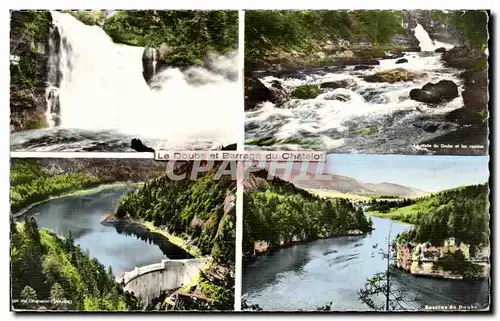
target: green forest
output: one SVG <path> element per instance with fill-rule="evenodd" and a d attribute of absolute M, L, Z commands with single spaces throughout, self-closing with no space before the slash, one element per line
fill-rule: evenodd
<path fill-rule="evenodd" d="M 416 225 L 414 229 L 400 235 L 398 240 L 422 243 L 428 241 L 437 246 L 442 245 L 444 240 L 453 237 L 458 244 L 462 242 L 471 246 L 471 253 L 489 244 L 489 203 L 488 198 L 489 190 L 488 183 L 457 188 L 436 193 L 430 196 L 417 199 L 413 205 L 401 207 L 393 207 L 387 214 L 377 215 L 381 217 L 387 217 Z M 381 212 L 368 212 L 376 214 Z"/>
<path fill-rule="evenodd" d="M 238 11 L 211 10 L 207 11 L 183 10 L 123 10 L 113 14 L 103 22 L 103 29 L 115 42 L 138 46 L 160 48 L 160 58 L 168 61 L 169 65 L 182 66 L 203 65 L 203 59 L 208 52 L 215 52 L 225 54 L 237 48 L 238 44 Z"/>
<path fill-rule="evenodd" d="M 199 284 L 204 295 L 210 298 L 213 302 L 206 308 L 215 309 L 232 309 L 234 302 L 234 279 L 235 245 L 236 240 L 235 231 L 235 212 L 234 205 L 228 213 L 228 200 L 233 203 L 236 190 L 235 182 L 228 177 L 223 176 L 219 179 L 213 179 L 219 165 L 195 180 L 172 181 L 167 175 L 147 182 L 141 187 L 125 196 L 120 202 L 115 212 L 117 218 L 127 218 L 139 221 L 153 222 L 155 226 L 164 229 L 169 233 L 190 241 L 191 244 L 199 249 L 202 255 L 210 255 L 213 260 L 213 269 L 221 267 L 228 272 L 221 280 L 212 281 L 202 276 Z M 187 165 L 188 169 L 192 165 Z"/>
<path fill-rule="evenodd" d="M 167 166 L 163 163 L 150 160 L 130 159 L 96 159 L 75 158 L 71 159 L 12 159 L 10 170 L 10 186 L 11 212 L 15 213 L 30 205 L 55 197 L 95 187 L 104 184 L 120 182 L 140 182 L 163 175 Z"/>
<path fill-rule="evenodd" d="M 465 43 L 476 48 L 483 48 L 487 46 L 488 38 L 488 14 L 483 10 L 450 10 L 446 13 L 439 10 L 431 10 L 430 13 L 432 18 L 454 28 L 461 36 Z"/>
<path fill-rule="evenodd" d="M 306 50 L 318 42 L 324 42 L 331 40 L 334 35 L 350 41 L 363 40 L 382 45 L 389 43 L 393 36 L 402 32 L 401 22 L 402 16 L 400 11 L 366 11 L 362 10 L 354 11 L 330 10 L 282 10 L 268 11 L 245 11 L 245 56 L 248 61 L 263 58 L 268 52 L 275 51 Z"/>
<path fill-rule="evenodd" d="M 317 52 L 318 46 L 334 39 L 341 38 L 353 43 L 365 42 L 370 44 L 370 48 L 363 48 L 362 53 L 354 53 L 358 55 L 362 54 L 367 58 L 375 58 L 391 47 L 390 43 L 394 36 L 405 32 L 401 24 L 403 13 L 399 10 L 276 10 L 270 11 L 257 10 L 245 12 L 245 67 L 251 69 L 257 61 L 271 57 L 279 57 L 286 53 L 295 51 L 302 52 Z M 451 10 L 446 13 L 438 10 L 430 10 L 430 18 L 435 21 L 443 23 L 457 31 L 466 44 L 479 48 L 487 44 L 487 21 L 488 17 L 485 11 L 475 10 L 469 10 L 464 12 L 460 10 Z M 357 47 L 352 45 L 353 50 Z"/>
<path fill-rule="evenodd" d="M 18 309 L 82 310 L 101 311 L 123 311 L 140 309 L 139 303 L 133 295 L 123 291 L 122 287 L 115 282 L 111 269 L 107 269 L 77 246 L 69 234 L 64 240 L 44 229 L 38 229 L 35 219 L 27 219 L 22 223 L 11 222 L 10 229 L 11 246 L 10 250 L 11 266 L 11 281 L 13 305 Z"/>
<path fill-rule="evenodd" d="M 316 196 L 276 177 L 272 180 L 266 181 L 267 172 L 262 171 L 255 174 L 255 179 L 259 181 L 260 188 L 250 191 L 245 191 L 243 201 L 244 205 L 243 253 L 245 259 L 251 259 L 254 254 L 254 245 L 256 241 L 266 241 L 271 248 L 290 244 L 295 241 L 308 241 L 331 236 L 346 234 L 356 229 L 364 233 L 372 231 L 372 223 L 370 218 L 367 219 L 360 208 L 356 209 L 348 199 L 337 198 L 333 199 Z"/>
<path fill-rule="evenodd" d="M 104 182 L 100 179 L 83 173 L 68 173 L 56 175 L 48 172 L 35 160 L 18 160 L 11 162 L 10 189 L 11 211 L 14 213 L 34 203 L 49 199 L 49 198 L 79 190 L 96 186 Z"/>

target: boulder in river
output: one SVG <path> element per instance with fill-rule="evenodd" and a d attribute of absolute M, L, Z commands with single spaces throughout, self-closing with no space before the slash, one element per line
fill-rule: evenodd
<path fill-rule="evenodd" d="M 365 65 L 359 65 L 354 67 L 354 71 L 360 70 L 364 70 L 373 69 L 374 67 L 375 66 Z"/>
<path fill-rule="evenodd" d="M 365 77 L 365 81 L 370 82 L 387 82 L 391 83 L 400 82 L 412 81 L 419 75 L 415 73 L 402 68 L 398 68 L 396 69 L 381 71 L 376 73 Z"/>
<path fill-rule="evenodd" d="M 319 86 L 315 85 L 302 85 L 297 87 L 292 91 L 291 95 L 293 98 L 300 99 L 314 99 L 319 93 Z"/>
<path fill-rule="evenodd" d="M 442 53 L 446 52 L 446 49 L 443 47 L 439 47 L 441 48 L 438 48 L 434 51 L 437 53 Z"/>
<path fill-rule="evenodd" d="M 398 60 L 394 63 L 399 64 L 406 63 L 409 61 L 405 58 L 403 58 Z"/>
<path fill-rule="evenodd" d="M 415 126 L 415 127 L 423 129 L 426 132 L 432 133 L 435 132 L 439 128 L 439 124 L 433 123 L 426 123 L 422 124 L 418 123 L 413 125 Z"/>
<path fill-rule="evenodd" d="M 486 55 L 478 49 L 473 48 L 466 46 L 462 46 L 458 47 L 454 47 L 447 51 L 442 53 L 442 59 L 447 66 L 456 68 L 465 69 L 477 68 L 479 66 L 485 63 L 486 59 Z"/>
<path fill-rule="evenodd" d="M 458 108 L 448 113 L 445 117 L 445 121 L 453 122 L 463 126 L 464 125 L 468 125 L 479 124 L 483 122 L 487 117 L 487 113 L 479 113 L 472 110 L 468 108 Z"/>
<path fill-rule="evenodd" d="M 405 55 L 404 54 L 403 52 L 397 52 L 392 54 L 391 54 L 385 57 L 385 59 L 394 59 L 401 58 Z"/>
<path fill-rule="evenodd" d="M 458 88 L 456 84 L 452 81 L 448 80 L 442 80 L 435 84 L 430 83 L 425 84 L 421 89 L 412 89 L 410 92 L 410 99 L 426 103 L 436 104 L 445 101 L 453 99 L 458 97 Z"/>
<path fill-rule="evenodd" d="M 289 97 L 285 89 L 284 89 L 279 81 L 274 81 L 270 87 L 268 87 L 262 83 L 259 79 L 252 77 L 246 77 L 245 80 L 245 110 L 250 110 L 254 108 L 259 103 L 268 101 L 280 106 L 289 99 Z"/>
<path fill-rule="evenodd" d="M 354 84 L 354 81 L 351 79 L 345 79 L 343 80 L 324 82 L 320 84 L 320 88 L 330 88 L 334 89 L 341 88 L 346 88 Z"/>

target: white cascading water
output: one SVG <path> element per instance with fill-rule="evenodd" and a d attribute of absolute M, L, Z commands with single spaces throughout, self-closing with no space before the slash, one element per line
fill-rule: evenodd
<path fill-rule="evenodd" d="M 368 153 L 408 153 L 414 144 L 452 131 L 456 125 L 442 120 L 445 114 L 464 105 L 461 95 L 453 100 L 434 106 L 410 99 L 409 92 L 430 82 L 435 83 L 441 80 L 451 80 L 461 87 L 462 81 L 458 76 L 461 70 L 443 67 L 440 53 L 430 52 L 411 52 L 404 55 L 408 62 L 400 64 L 395 63 L 401 58 L 379 60 L 381 64 L 367 70 L 354 70 L 355 66 L 328 69 L 320 68 L 301 71 L 278 77 L 271 75 L 258 77 L 266 86 L 271 87 L 273 81 L 278 80 L 286 90 L 290 92 L 299 85 L 316 84 L 332 81 L 346 80 L 351 81 L 353 85 L 347 88 L 331 89 L 320 89 L 320 94 L 314 99 L 303 100 L 293 99 L 278 108 L 271 102 L 261 103 L 256 110 L 246 112 L 245 136 L 246 140 L 256 140 L 270 137 L 282 142 L 271 146 L 257 147 L 261 149 L 317 149 L 337 152 Z M 377 72 L 396 68 L 402 68 L 420 75 L 414 81 L 400 82 L 391 84 L 386 82 L 366 82 L 363 77 Z M 433 126 L 438 123 L 438 129 L 427 131 L 414 125 L 423 125 L 427 123 Z M 423 50 L 429 43 L 422 39 L 421 44 Z M 258 148 L 250 145 L 248 148 Z"/>
<path fill-rule="evenodd" d="M 447 50 L 448 50 L 454 47 L 454 45 L 441 42 L 434 40 L 432 40 L 426 30 L 419 24 L 417 24 L 417 25 L 414 29 L 414 34 L 417 39 L 419 42 L 420 47 L 422 51 L 427 52 L 432 52 L 439 48 L 443 47 Z"/>
<path fill-rule="evenodd" d="M 68 14 L 52 11 L 53 23 L 59 32 L 61 39 L 58 52 L 51 52 L 49 67 L 49 74 L 59 71 L 63 74 L 57 89 L 54 84 L 48 90 L 52 98 L 56 93 L 59 99 L 58 108 L 51 107 L 48 113 L 48 119 L 53 120 L 56 110 L 60 128 L 73 128 L 89 130 L 115 130 L 120 133 L 148 139 L 164 139 L 171 143 L 202 140 L 215 143 L 226 142 L 234 142 L 242 128 L 233 120 L 241 118 L 242 89 L 236 80 L 229 80 L 224 76 L 202 68 L 192 68 L 183 72 L 175 68 L 168 68 L 155 76 L 151 84 L 154 89 L 150 89 L 143 76 L 142 58 L 145 48 L 116 44 L 109 37 L 99 26 L 87 26 Z M 222 69 L 237 73 L 237 54 L 233 53 L 223 60 Z M 57 44 L 51 43 L 51 50 L 55 50 Z"/>

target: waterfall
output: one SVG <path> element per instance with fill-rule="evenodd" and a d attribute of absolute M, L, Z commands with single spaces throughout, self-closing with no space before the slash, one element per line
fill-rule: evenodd
<path fill-rule="evenodd" d="M 229 79 L 219 72 L 194 67 L 184 71 L 174 68 L 168 68 L 159 72 L 156 68 L 157 56 L 152 57 L 155 76 L 150 88 L 144 79 L 142 60 L 145 48 L 125 45 L 115 44 L 111 39 L 100 27 L 85 25 L 69 14 L 52 12 L 54 28 L 50 42 L 49 75 L 49 82 L 46 95 L 48 104 L 47 118 L 52 126 L 90 130 L 110 130 L 129 135 L 172 141 L 201 137 L 215 141 L 235 139 L 241 129 L 235 121 L 225 120 L 242 118 L 241 86 L 233 79 Z M 237 71 L 237 55 L 234 51 L 228 58 L 232 64 L 219 67 L 225 70 L 229 69 Z"/>
<path fill-rule="evenodd" d="M 153 63 L 152 61 L 153 69 L 153 78 L 156 74 L 156 70 L 157 60 L 157 52 L 155 49 L 153 52 Z"/>
<path fill-rule="evenodd" d="M 419 45 L 421 49 L 421 51 L 433 51 L 438 48 L 443 47 L 448 50 L 454 47 L 454 45 L 432 40 L 427 32 L 423 27 L 422 25 L 418 24 L 417 25 L 414 29 L 414 34 L 418 41 L 419 41 Z"/>

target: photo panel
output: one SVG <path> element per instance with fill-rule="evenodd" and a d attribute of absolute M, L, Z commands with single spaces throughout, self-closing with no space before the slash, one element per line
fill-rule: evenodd
<path fill-rule="evenodd" d="M 461 155 L 486 155 L 488 148 L 488 10 L 250 10 L 245 12 L 245 144 L 248 150 L 322 150 L 334 153 Z"/>
<path fill-rule="evenodd" d="M 329 154 L 327 163 L 292 163 L 285 167 L 262 163 L 259 169 L 252 167 L 244 181 L 243 212 L 243 236 L 242 309 L 246 311 L 343 311 L 366 312 L 389 311 L 489 311 L 490 297 L 490 221 L 488 156 L 450 156 L 379 155 Z"/>
<path fill-rule="evenodd" d="M 221 162 L 202 164 L 194 162 L 159 162 L 143 159 L 39 158 L 13 158 L 11 162 L 11 213 L 10 222 L 11 310 L 20 311 L 227 311 L 234 310 L 236 229 L 236 181 L 232 174 L 222 173 Z"/>
<path fill-rule="evenodd" d="M 239 120 L 243 118 L 242 92 L 238 77 L 238 10 L 57 10 L 51 11 L 15 10 L 11 12 L 10 53 L 10 126 L 12 151 L 32 152 L 149 152 L 160 149 L 195 150 L 215 149 L 234 143 L 242 130 Z"/>

